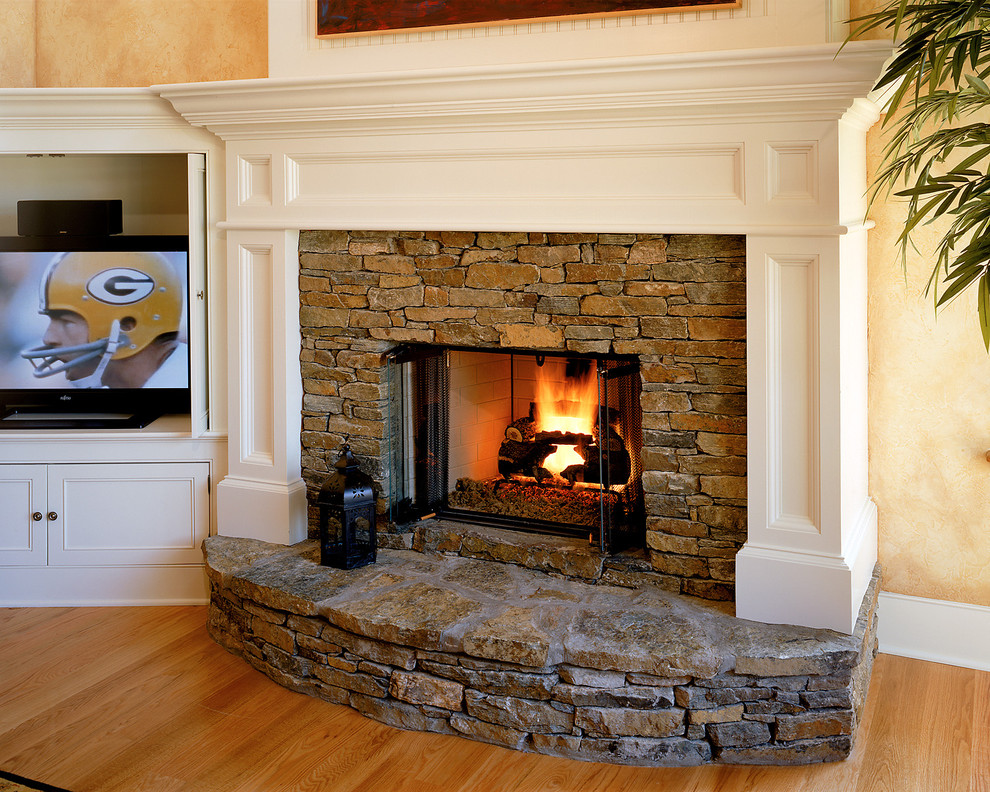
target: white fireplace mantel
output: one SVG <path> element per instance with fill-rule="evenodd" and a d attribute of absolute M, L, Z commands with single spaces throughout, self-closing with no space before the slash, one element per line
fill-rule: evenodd
<path fill-rule="evenodd" d="M 737 51 L 164 86 L 154 88 L 191 124 L 207 128 L 226 143 L 229 316 L 230 426 L 229 474 L 219 487 L 219 532 L 289 543 L 305 537 L 305 494 L 300 475 L 300 401 L 297 234 L 302 229 L 500 230 L 747 234 L 747 312 L 749 539 L 737 558 L 737 613 L 742 617 L 851 631 L 876 559 L 876 512 L 867 491 L 865 135 L 880 113 L 869 92 L 891 50 L 886 43 L 857 42 L 836 53 L 836 44 Z"/>

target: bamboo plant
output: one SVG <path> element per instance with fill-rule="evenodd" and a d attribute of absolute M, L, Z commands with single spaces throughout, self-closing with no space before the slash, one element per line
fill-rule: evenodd
<path fill-rule="evenodd" d="M 850 39 L 875 29 L 888 29 L 899 44 L 895 57 L 889 62 L 875 87 L 892 92 L 884 122 L 890 133 L 871 198 L 892 193 L 907 200 L 907 220 L 898 240 L 905 265 L 912 235 L 919 226 L 943 217 L 947 227 L 939 240 L 927 289 L 939 308 L 973 285 L 984 343 L 990 349 L 990 122 L 990 0 L 892 0 L 879 10 L 853 20 Z"/>

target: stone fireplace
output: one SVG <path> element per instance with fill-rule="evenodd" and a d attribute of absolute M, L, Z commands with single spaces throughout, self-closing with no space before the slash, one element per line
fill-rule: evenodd
<path fill-rule="evenodd" d="M 362 370 L 356 382 L 324 381 L 322 393 L 304 392 L 299 355 L 382 356 L 401 333 L 419 330 L 413 308 L 451 310 L 451 305 L 402 306 L 404 326 L 392 322 L 396 306 L 376 312 L 352 304 L 354 299 L 391 299 L 402 277 L 380 293 L 353 283 L 339 305 L 308 306 L 305 313 L 345 311 L 348 318 L 324 325 L 326 350 L 308 346 L 315 335 L 300 333 L 300 236 L 307 247 L 315 237 L 301 231 L 396 229 L 404 233 L 639 235 L 668 243 L 668 259 L 679 238 L 730 237 L 745 246 L 745 282 L 729 283 L 739 299 L 745 288 L 745 343 L 739 335 L 739 316 L 705 317 L 727 329 L 725 338 L 692 336 L 691 317 L 670 313 L 672 297 L 615 291 L 583 296 L 584 302 L 667 301 L 667 314 L 654 314 L 644 397 L 671 428 L 643 426 L 643 431 L 719 435 L 720 449 L 698 447 L 670 462 L 670 443 L 645 444 L 653 474 L 643 475 L 653 544 L 667 544 L 665 558 L 689 558 L 682 550 L 703 540 L 739 544 L 742 523 L 737 519 L 716 525 L 735 533 L 732 539 L 713 536 L 703 508 L 742 509 L 742 453 L 737 431 L 745 420 L 745 539 L 734 560 L 735 607 L 738 617 L 853 632 L 876 560 L 876 511 L 866 488 L 865 132 L 879 116 L 879 106 L 868 95 L 890 48 L 886 43 L 853 42 L 837 57 L 835 43 L 825 43 L 832 18 L 823 22 L 819 3 L 747 4 L 740 12 L 714 16 L 711 29 L 726 47 L 736 31 L 755 35 L 753 49 L 682 52 L 584 50 L 555 60 L 462 62 L 467 51 L 452 45 L 447 65 L 421 63 L 419 69 L 395 61 L 394 72 L 357 67 L 269 80 L 163 86 L 156 88 L 192 124 L 212 131 L 226 142 L 226 219 L 222 225 L 228 237 L 229 473 L 216 489 L 219 533 L 288 544 L 304 540 L 308 532 L 302 437 L 323 436 L 330 447 L 347 431 L 310 412 L 315 399 L 341 400 L 377 384 Z M 483 343 L 516 350 L 610 341 L 616 351 L 635 341 L 620 322 L 575 326 L 558 337 L 544 321 L 543 295 L 515 285 L 507 292 L 523 304 L 452 306 L 471 309 Z M 739 372 L 745 359 L 745 418 L 740 414 L 742 392 L 695 392 L 681 386 L 678 357 L 695 357 L 702 345 L 721 344 L 725 355 L 704 353 L 692 364 L 718 373 Z M 724 557 L 698 553 L 705 575 L 682 570 L 682 581 L 732 582 Z M 468 323 L 453 318 L 438 324 L 431 343 L 443 343 L 442 326 L 459 335 Z M 531 323 L 497 318 L 492 310 L 534 312 Z M 772 47 L 774 31 L 794 33 L 792 46 Z M 707 464 L 705 456 L 730 465 L 716 471 L 681 466 Z M 698 422 L 720 414 L 722 430 L 708 431 Z M 460 277 L 458 268 L 438 268 L 430 277 Z M 333 345 L 345 323 L 349 351 Z M 371 418 L 356 411 L 346 421 L 359 426 Z M 518 261 L 515 271 L 541 267 L 536 262 Z M 506 262 L 479 261 L 475 273 Z M 307 470 L 319 471 L 307 445 Z"/>
<path fill-rule="evenodd" d="M 836 54 L 843 3 L 798 0 L 608 22 L 540 24 L 314 44 L 300 3 L 273 22 L 274 79 L 159 88 L 183 117 L 223 138 L 226 148 L 230 451 L 228 474 L 217 489 L 219 535 L 208 542 L 212 635 L 282 684 L 345 704 L 386 722 L 558 755 L 649 764 L 802 762 L 841 758 L 850 750 L 875 643 L 876 511 L 867 490 L 865 137 L 880 112 L 870 90 L 891 47 L 856 41 Z M 410 496 L 429 476 L 410 423 L 393 424 L 396 381 L 437 383 L 401 368 L 424 347 L 436 347 L 445 367 L 455 351 L 585 361 L 610 354 L 638 365 L 640 443 L 628 425 L 616 431 L 642 486 L 642 555 L 603 554 L 583 538 L 460 527 L 426 518 L 432 497 Z M 307 503 L 345 436 L 380 486 L 385 545 L 377 564 L 351 575 L 321 568 L 313 561 Z M 599 427 L 574 433 L 584 453 L 573 476 L 594 479 L 610 402 L 599 403 Z M 524 418 L 511 411 L 496 455 L 519 459 L 501 445 Z M 541 455 L 531 477 L 545 483 Z M 411 513 L 391 520 L 406 497 Z"/>
<path fill-rule="evenodd" d="M 740 236 L 595 233 L 341 232 L 304 231 L 299 237 L 303 391 L 303 470 L 312 503 L 345 438 L 379 483 L 380 513 L 395 547 L 411 547 L 416 520 L 426 516 L 582 537 L 603 551 L 639 548 L 665 589 L 721 601 L 733 599 L 734 560 L 746 537 L 745 240 Z M 588 428 L 585 456 L 569 469 L 570 482 L 543 467 L 550 446 L 525 470 L 526 456 L 541 449 L 512 428 L 529 426 L 536 372 L 581 364 L 603 369 L 593 392 L 612 391 L 602 409 L 610 412 L 615 458 L 610 477 Z M 557 518 L 540 507 L 547 497 L 589 503 L 590 517 Z M 413 372 L 432 369 L 423 359 L 446 349 L 458 351 L 441 359 L 443 380 L 412 384 Z M 444 407 L 442 436 L 417 440 L 418 424 Z M 407 418 L 399 392 L 405 388 L 429 403 L 418 419 Z M 490 506 L 478 507 L 514 479 L 517 486 Z M 435 486 L 426 481 L 437 460 L 445 471 Z M 411 359 L 407 371 L 395 363 L 397 351 Z M 486 416 L 476 427 L 460 415 Z M 419 465 L 406 456 L 421 444 Z"/>

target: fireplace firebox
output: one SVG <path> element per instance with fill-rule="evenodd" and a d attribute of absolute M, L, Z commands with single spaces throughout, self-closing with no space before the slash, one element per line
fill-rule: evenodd
<path fill-rule="evenodd" d="M 643 544 L 644 524 L 639 362 L 634 356 L 576 354 L 403 344 L 388 357 L 389 448 L 392 520 L 400 525 L 433 515 L 450 520 L 548 534 L 584 537 L 604 553 Z"/>

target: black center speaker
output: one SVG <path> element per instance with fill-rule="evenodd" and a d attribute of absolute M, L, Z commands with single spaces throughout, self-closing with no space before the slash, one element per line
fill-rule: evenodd
<path fill-rule="evenodd" d="M 17 202 L 17 233 L 21 236 L 54 236 L 61 235 L 84 236 L 104 236 L 122 233 L 122 200 L 21 200 Z"/>

